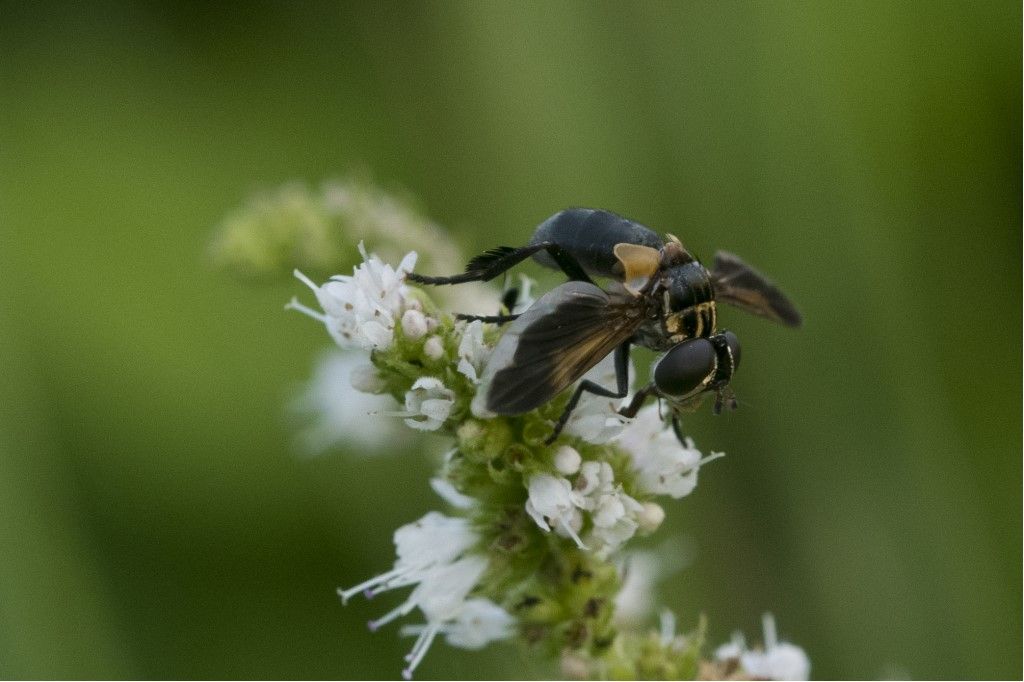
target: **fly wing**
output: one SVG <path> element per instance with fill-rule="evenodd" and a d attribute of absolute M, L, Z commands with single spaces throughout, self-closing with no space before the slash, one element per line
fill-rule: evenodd
<path fill-rule="evenodd" d="M 626 297 L 616 298 L 589 282 L 570 281 L 545 294 L 507 328 L 494 350 L 482 377 L 486 409 L 496 414 L 515 415 L 524 413 L 545 403 L 582 376 L 615 348 L 632 336 L 643 321 Z"/>
<path fill-rule="evenodd" d="M 716 253 L 711 276 L 717 300 L 727 302 L 751 313 L 791 327 L 799 327 L 802 323 L 802 317 L 791 301 L 773 284 L 762 274 L 731 253 L 720 251 Z"/>

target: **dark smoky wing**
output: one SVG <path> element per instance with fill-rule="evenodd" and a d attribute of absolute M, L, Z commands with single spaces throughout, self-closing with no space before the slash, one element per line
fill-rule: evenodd
<path fill-rule="evenodd" d="M 494 413 L 508 415 L 522 414 L 547 402 L 579 378 L 606 356 L 617 346 L 631 337 L 642 321 L 625 299 L 619 301 L 595 285 L 584 282 L 572 281 L 561 285 L 544 296 L 508 327 L 492 354 L 484 373 L 487 409 Z"/>
<path fill-rule="evenodd" d="M 791 327 L 799 327 L 802 323 L 802 316 L 789 299 L 763 275 L 733 254 L 721 251 L 715 254 L 714 266 L 711 275 L 717 301 L 723 301 L 755 314 Z"/>

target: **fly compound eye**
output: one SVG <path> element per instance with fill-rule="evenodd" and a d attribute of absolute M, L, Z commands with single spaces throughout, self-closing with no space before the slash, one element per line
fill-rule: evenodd
<path fill-rule="evenodd" d="M 672 348 L 662 359 L 654 369 L 654 383 L 660 391 L 670 396 L 680 397 L 693 393 L 710 382 L 714 375 L 717 364 L 717 356 L 712 343 L 705 338 L 699 338 L 686 341 Z"/>
<path fill-rule="evenodd" d="M 732 357 L 734 370 L 739 367 L 741 354 L 739 341 L 737 336 L 731 331 L 725 331 L 724 335 Z"/>

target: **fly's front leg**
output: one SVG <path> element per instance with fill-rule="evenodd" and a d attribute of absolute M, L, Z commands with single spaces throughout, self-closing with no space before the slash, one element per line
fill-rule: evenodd
<path fill-rule="evenodd" d="M 547 241 L 516 248 L 504 246 L 490 250 L 470 260 L 464 273 L 451 276 L 432 277 L 416 273 L 407 273 L 407 279 L 412 282 L 431 285 L 456 284 L 475 281 L 488 281 L 500 275 L 526 259 L 542 250 L 546 250 L 565 273 L 570 280 L 592 282 L 582 267 L 570 253 L 554 242 Z"/>
<path fill-rule="evenodd" d="M 653 382 L 639 390 L 633 397 L 629 404 L 625 407 L 619 410 L 619 414 L 624 417 L 629 418 L 633 418 L 643 406 L 649 396 L 657 394 L 657 388 Z"/>
<path fill-rule="evenodd" d="M 619 399 L 623 398 L 628 394 L 629 376 L 629 354 L 630 344 L 628 340 L 616 348 L 614 357 L 616 374 L 617 390 L 608 389 L 590 380 L 583 380 L 577 387 L 558 420 L 551 436 L 545 440 L 545 444 L 551 444 L 560 434 L 584 392 L 592 393 L 600 396 Z"/>
<path fill-rule="evenodd" d="M 673 411 L 671 421 L 673 431 L 679 443 L 685 447 L 690 447 L 686 440 L 686 439 L 682 432 L 681 421 L 677 413 Z"/>

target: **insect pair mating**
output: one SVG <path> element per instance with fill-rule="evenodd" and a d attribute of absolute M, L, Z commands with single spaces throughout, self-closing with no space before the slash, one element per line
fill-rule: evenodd
<path fill-rule="evenodd" d="M 496 346 L 482 375 L 486 409 L 500 415 L 519 415 L 543 405 L 580 378 L 611 352 L 615 352 L 616 388 L 612 390 L 587 379 L 579 383 L 556 424 L 548 444 L 558 436 L 584 392 L 619 399 L 627 396 L 630 346 L 637 345 L 665 353 L 654 368 L 652 383 L 640 389 L 619 414 L 633 418 L 650 395 L 661 397 L 670 407 L 673 428 L 680 439 L 679 412 L 695 409 L 707 394 L 715 394 L 714 410 L 735 409 L 736 399 L 729 385 L 740 359 L 739 339 L 731 331 L 718 331 L 716 301 L 721 300 L 758 315 L 795 328 L 801 324 L 801 316 L 787 297 L 766 278 L 732 254 L 718 251 L 710 272 L 670 234 L 665 241 L 647 227 L 607 211 L 577 208 L 560 211 L 541 224 L 526 247 L 498 247 L 472 259 L 463 274 L 438 278 L 410 272 L 408 280 L 424 284 L 438 285 L 491 280 L 531 256 L 543 265 L 562 270 L 570 280 L 545 294 L 521 315 L 458 316 L 462 319 L 511 323 Z M 607 288 L 596 286 L 591 276 L 610 278 Z"/>

